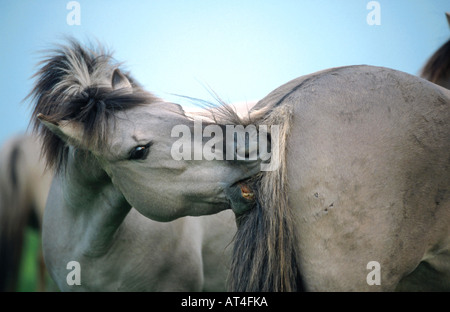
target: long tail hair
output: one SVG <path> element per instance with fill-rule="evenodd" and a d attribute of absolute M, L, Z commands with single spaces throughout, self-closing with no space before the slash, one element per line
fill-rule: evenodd
<path fill-rule="evenodd" d="M 0 152 L 0 291 L 15 291 L 16 289 L 24 239 L 25 230 L 33 211 L 29 192 L 26 188 L 26 178 L 20 168 L 19 164 L 24 156 L 21 147 L 21 137 L 9 140 L 3 147 Z"/>
<path fill-rule="evenodd" d="M 280 167 L 275 171 L 262 172 L 251 182 L 256 202 L 256 206 L 237 218 L 237 225 L 238 229 L 235 237 L 231 269 L 228 284 L 229 290 L 238 292 L 249 291 L 299 291 L 303 290 L 299 267 L 295 224 L 292 212 L 289 206 L 287 193 L 288 187 L 286 162 L 285 158 L 286 150 L 286 139 L 289 134 L 292 112 L 292 108 L 286 104 L 275 108 L 263 118 L 258 121 L 258 124 L 279 125 L 279 147 Z"/>

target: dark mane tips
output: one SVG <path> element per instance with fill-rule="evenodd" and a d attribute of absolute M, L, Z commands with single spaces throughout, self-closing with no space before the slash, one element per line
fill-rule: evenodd
<path fill-rule="evenodd" d="M 114 120 L 115 112 L 132 108 L 138 105 L 146 104 L 156 100 L 153 96 L 141 88 L 128 74 L 114 75 L 118 71 L 119 65 L 113 59 L 111 54 L 106 52 L 101 46 L 96 49 L 83 48 L 78 41 L 70 39 L 68 43 L 48 52 L 42 61 L 37 65 L 41 66 L 33 77 L 36 79 L 34 87 L 28 96 L 33 103 L 30 125 L 41 138 L 43 143 L 43 153 L 46 158 L 48 167 L 54 167 L 58 169 L 64 164 L 67 155 L 68 147 L 64 140 L 42 124 L 41 119 L 56 125 L 62 121 L 75 121 L 82 124 L 83 128 L 82 145 L 86 147 L 99 147 L 107 141 L 107 130 L 109 122 Z M 118 83 L 117 79 L 127 79 L 127 83 Z"/>
<path fill-rule="evenodd" d="M 434 83 L 438 83 L 439 80 L 443 80 L 449 78 L 450 74 L 450 40 L 449 40 L 439 48 L 429 59 L 423 68 L 421 72 L 420 76 Z"/>

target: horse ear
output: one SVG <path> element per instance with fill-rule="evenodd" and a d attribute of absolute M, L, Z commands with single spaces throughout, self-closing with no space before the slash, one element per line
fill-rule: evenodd
<path fill-rule="evenodd" d="M 112 87 L 114 90 L 118 89 L 122 89 L 126 88 L 127 89 L 131 89 L 132 87 L 131 83 L 130 82 L 126 76 L 118 69 L 115 69 L 112 75 L 111 83 Z"/>
<path fill-rule="evenodd" d="M 447 21 L 449 25 L 450 28 L 450 12 L 446 12 L 445 14 L 446 14 Z"/>
<path fill-rule="evenodd" d="M 42 114 L 37 115 L 38 120 L 52 132 L 63 140 L 77 145 L 81 144 L 83 136 L 83 127 L 81 123 L 74 121 L 60 120 L 62 121 L 56 122 L 51 120 L 46 116 Z"/>

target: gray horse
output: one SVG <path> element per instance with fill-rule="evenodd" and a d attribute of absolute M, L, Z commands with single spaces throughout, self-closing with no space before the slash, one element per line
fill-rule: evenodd
<path fill-rule="evenodd" d="M 293 291 L 302 289 L 311 291 L 450 290 L 450 91 L 420 78 L 391 69 L 367 66 L 352 66 L 326 70 L 296 79 L 280 87 L 259 102 L 252 110 L 254 122 L 262 124 L 279 124 L 283 130 L 280 141 L 282 167 L 276 172 L 263 172 L 246 183 L 254 192 L 254 208 L 239 216 L 230 284 L 232 291 Z M 234 204 L 240 207 L 242 200 L 235 199 Z"/>
<path fill-rule="evenodd" d="M 202 215 L 224 211 L 230 205 L 222 190 L 258 172 L 258 162 L 239 163 L 218 161 L 205 164 L 201 162 L 175 161 L 170 155 L 171 147 L 176 140 L 169 135 L 174 125 L 194 126 L 194 121 L 186 116 L 179 105 L 165 102 L 144 91 L 129 75 L 122 73 L 110 55 L 104 51 L 86 49 L 77 42 L 73 41 L 53 52 L 42 62 L 32 94 L 35 104 L 32 121 L 41 140 L 48 167 L 55 171 L 45 210 L 42 234 L 44 259 L 50 274 L 61 290 L 142 291 L 179 291 L 224 290 L 229 258 L 226 248 L 236 230 L 230 210 L 211 216 Z M 202 216 L 195 218 L 187 215 Z"/>

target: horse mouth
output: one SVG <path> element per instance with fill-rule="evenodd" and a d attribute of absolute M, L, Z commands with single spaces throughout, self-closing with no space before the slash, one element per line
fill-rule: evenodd
<path fill-rule="evenodd" d="M 242 197 L 247 200 L 252 201 L 254 200 L 254 193 L 250 186 L 244 182 L 238 182 L 238 187 L 240 188 Z"/>
<path fill-rule="evenodd" d="M 241 215 L 255 207 L 256 199 L 256 193 L 253 189 L 253 179 L 244 179 L 246 180 L 241 180 L 233 184 L 225 189 L 225 194 L 231 208 L 235 214 L 237 216 Z"/>

